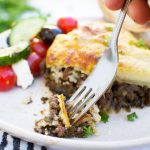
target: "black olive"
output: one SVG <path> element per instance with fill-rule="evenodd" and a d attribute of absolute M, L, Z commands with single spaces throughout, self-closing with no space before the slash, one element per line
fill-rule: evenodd
<path fill-rule="evenodd" d="M 40 37 L 44 42 L 45 43 L 50 46 L 54 40 L 56 36 L 54 32 L 50 29 L 46 28 L 43 28 L 40 33 L 39 32 Z"/>
<path fill-rule="evenodd" d="M 58 28 L 52 28 L 54 29 L 50 29 L 56 34 L 54 35 L 62 34 L 62 30 Z"/>

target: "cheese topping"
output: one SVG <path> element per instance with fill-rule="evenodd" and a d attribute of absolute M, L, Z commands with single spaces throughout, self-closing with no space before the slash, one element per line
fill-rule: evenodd
<path fill-rule="evenodd" d="M 34 78 L 32 74 L 28 63 L 27 60 L 22 60 L 12 65 L 13 70 L 17 76 L 17 85 L 23 87 L 21 88 L 25 89 L 30 86 L 33 82 Z"/>

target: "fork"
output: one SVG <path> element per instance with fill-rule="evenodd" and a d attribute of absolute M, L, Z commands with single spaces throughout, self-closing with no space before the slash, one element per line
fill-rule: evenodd
<path fill-rule="evenodd" d="M 90 75 L 68 101 L 67 104 L 69 116 L 72 121 L 72 124 L 76 123 L 97 101 L 101 98 L 106 91 L 112 84 L 114 80 L 116 73 L 118 65 L 118 39 L 124 20 L 127 13 L 129 4 L 130 4 L 131 0 L 126 0 L 126 1 L 123 7 L 120 12 L 118 19 L 112 33 L 111 37 L 103 55 L 99 61 L 98 62 L 95 68 L 91 74 Z"/>

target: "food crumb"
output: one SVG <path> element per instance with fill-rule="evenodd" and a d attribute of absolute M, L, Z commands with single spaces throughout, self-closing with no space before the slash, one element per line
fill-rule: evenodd
<path fill-rule="evenodd" d="M 43 97 L 41 98 L 42 104 L 44 104 L 48 101 L 48 97 Z"/>
<path fill-rule="evenodd" d="M 40 112 L 43 116 L 44 114 L 44 110 L 41 110 Z"/>
<path fill-rule="evenodd" d="M 33 101 L 31 97 L 29 97 L 22 101 L 23 104 L 27 105 L 32 103 Z"/>

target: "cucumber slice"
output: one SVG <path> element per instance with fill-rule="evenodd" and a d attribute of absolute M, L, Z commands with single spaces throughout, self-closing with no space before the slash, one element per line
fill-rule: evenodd
<path fill-rule="evenodd" d="M 46 22 L 46 18 L 40 17 L 36 17 L 32 18 L 29 18 L 21 21 L 13 27 L 9 38 L 9 42 L 11 46 L 15 45 L 22 41 L 25 41 L 30 42 L 28 41 L 34 37 L 34 36 L 38 34 Z"/>
<path fill-rule="evenodd" d="M 20 42 L 20 43 L 14 46 L 2 49 L 0 49 L 0 66 L 4 66 L 13 64 L 24 58 L 25 58 L 29 55 L 30 51 L 28 47 L 28 42 Z"/>

